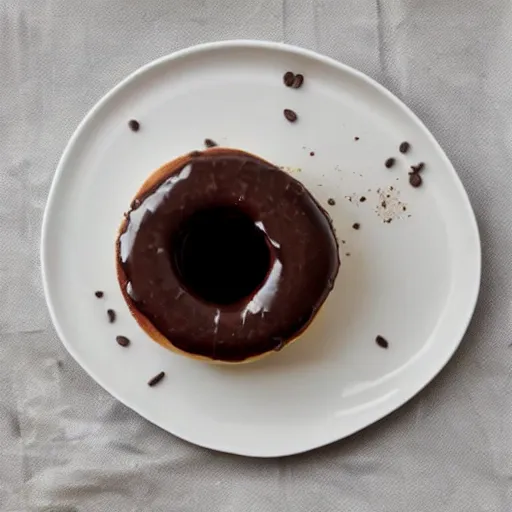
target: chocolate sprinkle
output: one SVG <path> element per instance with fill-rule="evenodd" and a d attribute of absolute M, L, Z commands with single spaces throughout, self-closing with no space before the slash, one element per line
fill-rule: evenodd
<path fill-rule="evenodd" d="M 140 127 L 140 123 L 137 120 L 133 119 L 128 122 L 128 124 L 130 129 L 135 132 L 139 131 Z"/>
<path fill-rule="evenodd" d="M 422 162 L 419 163 L 419 164 L 411 166 L 411 169 L 413 173 L 418 173 L 424 170 L 425 164 Z"/>
<path fill-rule="evenodd" d="M 334 199 L 333 198 L 329 198 L 327 202 L 330 206 L 334 206 L 336 203 Z"/>
<path fill-rule="evenodd" d="M 418 172 L 411 172 L 409 176 L 409 182 L 412 187 L 417 188 L 421 186 L 422 184 L 422 179 Z"/>
<path fill-rule="evenodd" d="M 127 337 L 120 335 L 116 337 L 116 341 L 119 345 L 123 347 L 127 347 L 130 343 L 130 341 Z"/>
<path fill-rule="evenodd" d="M 365 196 L 361 196 L 360 198 L 360 202 L 364 202 L 366 201 L 366 197 Z"/>
<path fill-rule="evenodd" d="M 410 144 L 407 142 L 405 141 L 400 144 L 399 149 L 400 153 L 404 154 L 408 152 L 410 148 Z"/>
<path fill-rule="evenodd" d="M 152 387 L 159 383 L 165 376 L 165 372 L 163 371 L 162 371 L 156 375 L 151 379 L 148 382 L 148 386 Z"/>
<path fill-rule="evenodd" d="M 304 80 L 304 76 L 301 74 L 296 74 L 294 78 L 291 85 L 292 88 L 296 89 L 300 88 L 303 84 Z"/>
<path fill-rule="evenodd" d="M 357 136 L 355 136 L 354 139 L 355 141 L 359 141 L 360 138 Z"/>
<path fill-rule="evenodd" d="M 388 158 L 385 162 L 385 167 L 389 169 L 389 168 L 393 167 L 395 163 L 395 159 L 391 157 L 392 158 Z"/>
<path fill-rule="evenodd" d="M 109 322 L 110 323 L 114 323 L 116 319 L 116 313 L 114 310 L 110 309 L 107 310 L 107 314 Z"/>
<path fill-rule="evenodd" d="M 289 71 L 284 74 L 283 79 L 284 84 L 288 87 L 291 87 L 294 82 L 295 78 L 295 76 L 293 72 Z"/>
<path fill-rule="evenodd" d="M 315 156 L 315 152 L 313 151 L 311 151 L 310 154 L 310 156 Z"/>
<path fill-rule="evenodd" d="M 379 346 L 382 348 L 386 349 L 389 347 L 389 343 L 385 338 L 380 335 L 378 335 L 375 340 L 378 346 Z"/>
<path fill-rule="evenodd" d="M 99 298 L 103 298 L 104 296 L 104 292 L 102 291 L 96 291 L 95 294 L 96 297 Z"/>
<path fill-rule="evenodd" d="M 358 230 L 360 229 L 360 224 L 358 223 L 354 223 L 352 227 L 353 229 Z"/>
<path fill-rule="evenodd" d="M 292 123 L 297 121 L 298 117 L 296 113 L 292 110 L 288 109 L 284 109 L 283 113 L 284 113 L 285 118 L 290 122 Z"/>
<path fill-rule="evenodd" d="M 214 141 L 211 139 L 207 138 L 204 140 L 204 144 L 206 148 L 209 148 L 216 147 L 218 144 Z"/>

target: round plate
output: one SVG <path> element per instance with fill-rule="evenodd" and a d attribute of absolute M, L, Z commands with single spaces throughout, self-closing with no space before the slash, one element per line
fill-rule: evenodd
<path fill-rule="evenodd" d="M 217 450 L 253 456 L 280 456 L 306 451 L 348 436 L 385 416 L 411 398 L 435 376 L 454 353 L 468 325 L 477 298 L 480 275 L 480 242 L 476 223 L 468 198 L 451 164 L 431 134 L 412 112 L 383 87 L 360 73 L 333 60 L 305 50 L 274 43 L 239 41 L 201 45 L 158 60 L 135 72 L 106 95 L 83 120 L 67 146 L 57 170 L 45 214 L 42 238 L 42 267 L 46 297 L 55 328 L 69 352 L 95 380 L 119 400 L 155 424 L 188 441 Z M 254 364 L 230 366 L 205 364 L 176 355 L 151 341 L 131 317 L 121 295 L 115 275 L 114 240 L 123 215 L 140 185 L 155 168 L 179 155 L 200 148 L 207 137 L 222 145 L 246 150 L 284 167 L 307 186 L 332 217 L 339 239 L 342 264 L 336 286 L 314 323 L 297 343 Z M 414 189 L 409 183 L 409 166 L 424 162 L 423 186 Z M 306 77 L 300 89 L 284 87 L 282 76 L 289 69 Z M 114 342 L 117 335 L 129 336 L 133 344 L 123 349 Z M 282 115 L 285 108 L 296 110 L 299 120 L 292 124 Z M 163 369 L 167 377 L 153 388 L 147 381 Z M 132 132 L 127 125 L 132 117 L 140 121 L 140 131 Z M 108 324 L 106 308 L 117 311 L 117 322 Z M 411 143 L 410 151 L 402 155 L 397 148 L 403 140 Z M 389 340 L 387 350 L 376 343 L 378 334 Z M 105 299 L 94 298 L 96 289 L 105 291 Z M 386 169 L 385 160 L 395 158 L 395 166 Z"/>

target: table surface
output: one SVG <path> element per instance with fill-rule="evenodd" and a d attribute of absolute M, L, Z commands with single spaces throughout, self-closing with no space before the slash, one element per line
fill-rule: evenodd
<path fill-rule="evenodd" d="M 0 511 L 97 512 L 109 511 L 252 512 L 426 511 L 510 512 L 512 505 L 512 301 L 512 238 L 510 227 L 512 208 L 512 94 L 508 80 L 512 74 L 512 2 L 505 0 L 185 0 L 0 0 L 0 288 L 2 296 L 0 317 Z M 479 222 L 483 248 L 483 280 L 478 308 L 461 348 L 439 377 L 412 401 L 387 418 L 351 438 L 304 455 L 274 460 L 255 460 L 216 453 L 187 444 L 145 421 L 101 389 L 66 352 L 51 326 L 42 293 L 38 249 L 41 220 L 53 173 L 63 148 L 79 121 L 100 97 L 128 73 L 160 56 L 203 41 L 248 38 L 282 41 L 313 49 L 360 69 L 389 88 L 418 114 L 445 148 L 468 192 Z"/>

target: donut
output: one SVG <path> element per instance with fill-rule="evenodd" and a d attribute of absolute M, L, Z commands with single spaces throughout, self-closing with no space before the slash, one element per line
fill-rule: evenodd
<path fill-rule="evenodd" d="M 247 362 L 282 349 L 298 337 L 309 325 L 333 288 L 340 264 L 338 244 L 329 216 L 301 183 L 271 163 L 243 151 L 217 147 L 182 156 L 165 164 L 150 175 L 138 191 L 122 221 L 116 241 L 116 267 L 119 286 L 131 313 L 145 332 L 162 346 L 191 357 L 208 361 L 231 363 Z"/>

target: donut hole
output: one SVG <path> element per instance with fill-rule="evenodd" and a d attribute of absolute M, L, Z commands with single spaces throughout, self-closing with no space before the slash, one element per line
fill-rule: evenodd
<path fill-rule="evenodd" d="M 220 305 L 234 304 L 245 298 L 254 295 L 263 283 L 270 269 L 272 255 L 266 234 L 256 226 L 254 220 L 239 208 L 231 206 L 218 206 L 204 209 L 194 213 L 182 222 L 171 242 L 171 252 L 176 273 L 182 285 L 187 291 L 203 301 Z"/>

